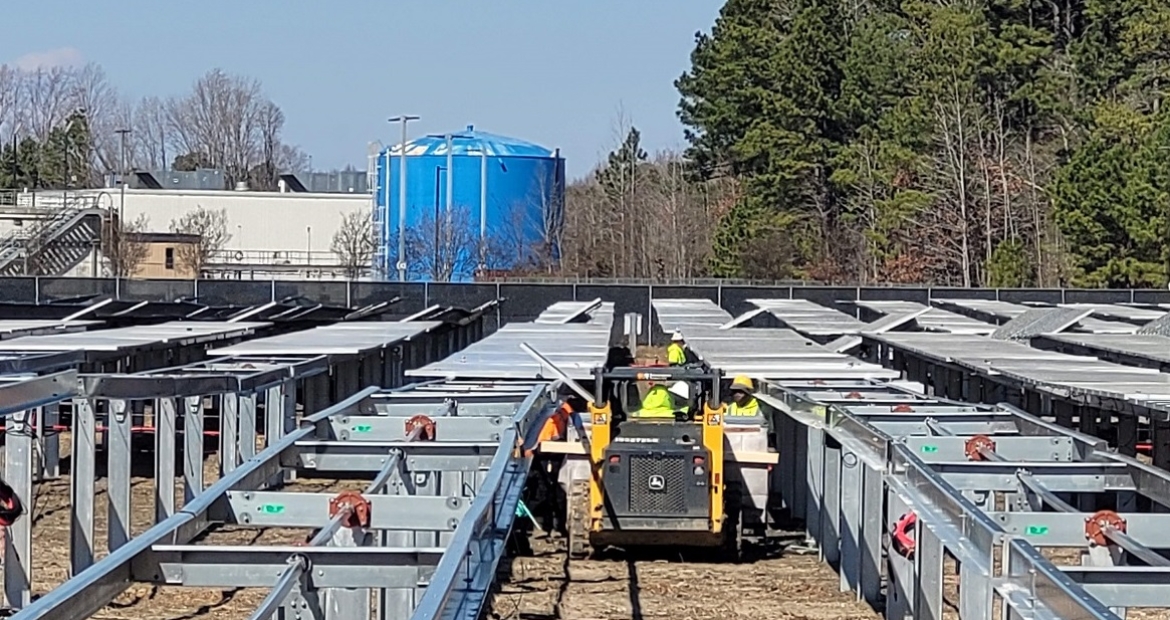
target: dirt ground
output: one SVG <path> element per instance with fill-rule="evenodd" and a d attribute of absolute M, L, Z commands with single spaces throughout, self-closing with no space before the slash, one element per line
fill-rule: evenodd
<path fill-rule="evenodd" d="M 800 620 L 869 620 L 881 617 L 871 607 L 855 600 L 854 594 L 838 592 L 838 576 L 814 555 L 782 554 L 741 564 L 688 563 L 667 559 L 603 559 L 575 560 L 566 566 L 564 547 L 560 540 L 532 539 L 533 556 L 516 558 L 501 571 L 499 591 L 493 599 L 488 614 L 495 620 L 616 620 L 628 619 L 713 620 L 732 619 L 757 620 L 795 619 Z"/>

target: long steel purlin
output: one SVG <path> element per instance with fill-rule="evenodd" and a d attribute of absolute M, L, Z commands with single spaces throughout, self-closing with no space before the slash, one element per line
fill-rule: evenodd
<path fill-rule="evenodd" d="M 530 429 L 536 429 L 553 413 L 549 388 L 536 387 L 521 406 L 514 425 L 501 435 L 500 447 L 487 476 L 469 511 L 457 529 L 411 618 L 415 620 L 475 620 L 482 610 L 494 579 L 525 483 L 531 459 L 524 448 L 531 445 L 531 441 L 524 439 Z"/>

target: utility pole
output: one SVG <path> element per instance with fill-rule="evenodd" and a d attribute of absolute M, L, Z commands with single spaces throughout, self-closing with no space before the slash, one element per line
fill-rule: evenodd
<path fill-rule="evenodd" d="M 398 278 L 401 283 L 406 281 L 405 232 L 407 190 L 407 124 L 412 121 L 421 119 L 416 115 L 401 115 L 387 119 L 391 123 L 401 122 L 400 165 L 398 224 L 398 251 L 397 264 Z M 387 181 L 388 186 L 390 181 L 390 154 L 388 150 L 386 163 Z M 389 201 L 387 200 L 387 211 L 389 211 Z"/>

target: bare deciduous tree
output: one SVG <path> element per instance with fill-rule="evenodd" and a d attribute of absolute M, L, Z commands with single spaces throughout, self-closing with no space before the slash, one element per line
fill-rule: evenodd
<path fill-rule="evenodd" d="M 435 281 L 446 282 L 459 278 L 471 277 L 483 256 L 488 263 L 498 263 L 499 250 L 490 244 L 481 243 L 476 217 L 472 215 L 472 209 L 457 205 L 449 212 L 440 212 L 437 217 L 427 212 L 416 225 L 407 229 L 405 242 L 408 268 L 412 274 L 428 277 Z"/>
<path fill-rule="evenodd" d="M 368 211 L 362 210 L 343 215 L 341 225 L 332 238 L 331 249 L 337 256 L 348 278 L 353 279 L 361 277 L 371 266 L 376 243 L 372 219 Z"/>
<path fill-rule="evenodd" d="M 149 230 L 149 219 L 145 214 L 141 214 L 135 219 L 120 225 L 115 218 L 107 218 L 103 238 L 102 254 L 107 272 L 111 277 L 122 278 L 133 277 L 148 255 L 149 247 L 141 236 Z"/>
<path fill-rule="evenodd" d="M 167 145 L 178 155 L 197 153 L 206 158 L 211 165 L 223 169 L 227 182 L 252 181 L 267 189 L 274 187 L 276 175 L 291 166 L 304 163 L 299 151 L 281 141 L 285 119 L 283 111 L 265 96 L 257 80 L 231 75 L 217 69 L 209 72 L 196 81 L 189 95 L 168 99 L 164 105 L 167 131 Z"/>
<path fill-rule="evenodd" d="M 70 85 L 71 95 L 69 112 L 84 111 L 92 144 L 87 159 L 90 164 L 90 178 L 85 180 L 91 185 L 100 183 L 102 170 L 116 170 L 120 161 L 120 138 L 115 132 L 122 127 L 121 111 L 124 106 L 115 89 L 110 85 L 106 75 L 100 66 L 91 63 L 71 73 Z M 131 163 L 128 152 L 128 165 Z"/>
<path fill-rule="evenodd" d="M 213 69 L 196 81 L 188 94 L 164 99 L 149 97 L 136 102 L 121 98 L 100 66 L 92 63 L 81 67 L 66 66 L 23 69 L 0 64 L 0 137 L 5 145 L 27 137 L 42 142 L 76 115 L 83 114 L 89 130 L 89 146 L 76 157 L 88 163 L 88 170 L 75 172 L 77 187 L 101 185 L 103 175 L 119 170 L 122 159 L 122 139 L 117 129 L 133 130 L 126 138 L 126 165 L 132 169 L 168 170 L 176 157 L 223 169 L 228 184 L 246 180 L 259 189 L 275 189 L 279 173 L 304 169 L 309 159 L 300 149 L 283 141 L 284 116 L 279 107 L 265 96 L 258 81 Z"/>
<path fill-rule="evenodd" d="M 39 142 L 45 141 L 54 127 L 63 123 L 70 113 L 76 110 L 73 89 L 73 71 L 66 67 L 53 67 L 51 68 L 40 68 L 23 73 L 20 85 L 23 100 L 20 109 L 19 123 L 25 132 Z"/>
<path fill-rule="evenodd" d="M 171 232 L 199 236 L 199 242 L 192 244 L 184 244 L 177 247 L 176 257 L 179 263 L 196 277 L 200 277 L 213 256 L 225 247 L 232 237 L 228 230 L 226 209 L 209 210 L 199 206 L 194 210 L 171 222 L 170 227 Z"/>
<path fill-rule="evenodd" d="M 162 100 L 156 97 L 145 97 L 133 109 L 125 126 L 134 128 L 130 135 L 132 146 L 132 161 L 136 169 L 161 170 L 169 168 L 171 161 L 168 157 L 168 132 L 165 108 Z"/>
<path fill-rule="evenodd" d="M 11 135 L 18 131 L 18 119 L 20 114 L 21 90 L 19 86 L 20 75 L 17 70 L 5 65 L 0 65 L 0 139 L 4 139 L 5 145 L 11 141 Z"/>
<path fill-rule="evenodd" d="M 620 278 L 694 278 L 704 274 L 714 230 L 720 218 L 734 201 L 736 186 L 732 180 L 724 179 L 699 183 L 690 181 L 685 174 L 686 163 L 676 153 L 664 152 L 632 166 L 629 161 L 613 162 L 605 175 L 595 174 L 566 188 L 560 267 L 565 274 L 579 277 Z"/>

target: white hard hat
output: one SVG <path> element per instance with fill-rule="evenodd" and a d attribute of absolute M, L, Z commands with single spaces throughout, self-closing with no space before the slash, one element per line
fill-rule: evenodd
<path fill-rule="evenodd" d="M 683 381 L 676 382 L 668 388 L 668 392 L 688 401 L 690 397 L 690 385 Z"/>
<path fill-rule="evenodd" d="M 675 330 L 671 338 L 671 342 L 677 342 L 684 341 L 684 338 L 682 332 L 678 330 Z"/>

